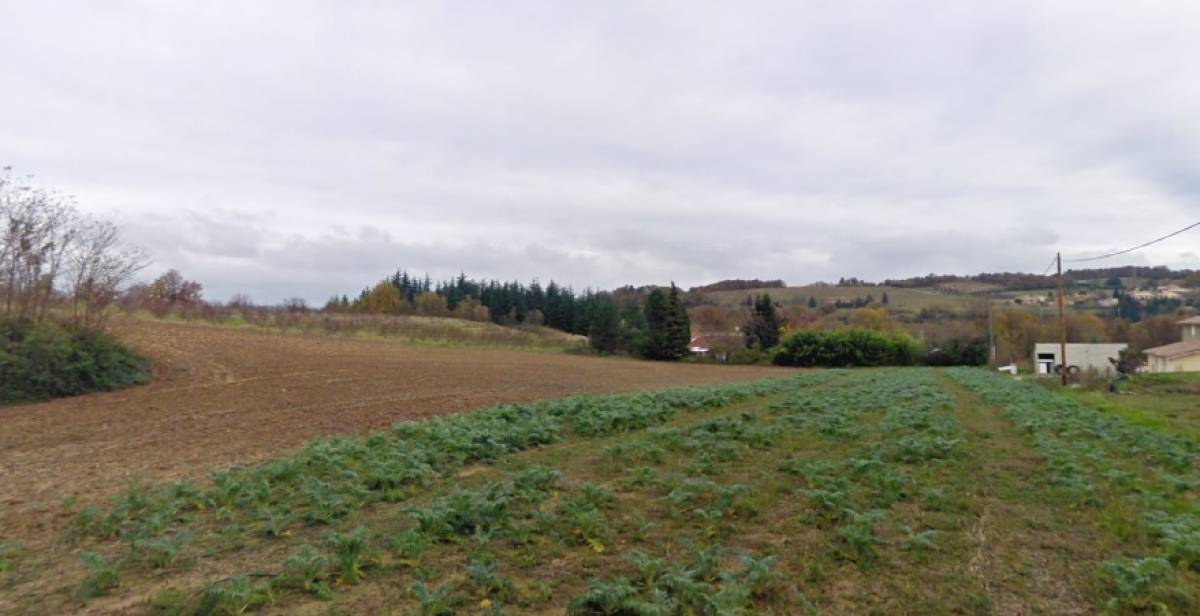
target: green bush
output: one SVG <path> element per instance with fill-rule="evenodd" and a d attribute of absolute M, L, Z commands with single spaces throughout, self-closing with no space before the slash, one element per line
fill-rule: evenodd
<path fill-rule="evenodd" d="M 801 330 L 787 336 L 773 354 L 772 361 L 777 365 L 807 367 L 849 367 L 904 366 L 916 364 L 920 357 L 921 349 L 920 343 L 906 334 L 882 332 L 858 329 L 840 329 L 827 331 Z"/>
<path fill-rule="evenodd" d="M 98 391 L 112 390 L 148 382 L 150 378 L 149 364 L 110 336 L 99 332 L 73 332 L 52 324 L 35 325 L 25 321 L 0 321 L 0 404 L 37 401 Z"/>
<path fill-rule="evenodd" d="M 733 365 L 751 365 L 769 363 L 770 355 L 758 349 L 739 349 L 729 354 L 726 363 Z"/>

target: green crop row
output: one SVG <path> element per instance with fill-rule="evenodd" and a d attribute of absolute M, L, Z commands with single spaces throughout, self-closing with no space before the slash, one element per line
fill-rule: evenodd
<path fill-rule="evenodd" d="M 1099 565 L 1098 573 L 1109 595 L 1108 608 L 1117 611 L 1129 611 L 1176 608 L 1181 614 L 1200 609 L 1195 590 L 1200 571 L 1200 469 L 1195 442 L 1132 424 L 1119 417 L 1099 411 L 1048 389 L 999 377 L 978 369 L 951 369 L 950 376 L 996 406 L 1026 434 L 1049 467 L 1049 480 L 1063 499 L 1063 506 L 1108 511 L 1113 518 L 1131 523 L 1133 530 L 1119 530 L 1125 536 L 1142 534 L 1150 539 L 1142 552 L 1137 541 L 1123 541 L 1123 553 Z"/>
<path fill-rule="evenodd" d="M 682 413 L 722 407 L 740 401 L 823 384 L 838 376 L 837 372 L 814 372 L 744 384 L 697 387 L 606 396 L 585 396 L 504 406 L 424 421 L 397 423 L 391 430 L 360 437 L 340 437 L 314 442 L 287 456 L 249 468 L 214 471 L 207 485 L 182 482 L 151 489 L 133 487 L 117 497 L 108 509 L 89 507 L 75 514 L 68 538 L 90 549 L 86 564 L 99 583 L 90 583 L 85 595 L 102 595 L 116 582 L 118 570 L 177 568 L 242 546 L 249 537 L 281 538 L 301 529 L 339 524 L 355 511 L 376 503 L 400 503 L 469 464 L 488 464 L 508 455 L 576 437 L 592 438 L 658 426 Z"/>

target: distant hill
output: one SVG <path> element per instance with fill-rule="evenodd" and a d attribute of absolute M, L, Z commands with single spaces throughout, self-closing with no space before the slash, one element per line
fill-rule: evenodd
<path fill-rule="evenodd" d="M 733 291 L 778 288 L 783 288 L 787 286 L 783 280 L 736 279 L 728 279 L 705 285 L 692 287 L 688 289 L 687 293 L 702 293 L 720 291 Z"/>
<path fill-rule="evenodd" d="M 959 286 L 968 292 L 987 292 L 1000 290 L 1015 291 L 1027 291 L 1055 287 L 1056 281 L 1053 275 L 1042 276 L 1037 274 L 1004 272 L 1000 273 L 984 273 L 966 276 L 930 274 L 926 276 L 885 280 L 881 285 L 908 288 L 922 288 Z M 1064 272 L 1066 279 L 1073 282 L 1110 279 L 1115 278 L 1144 280 L 1150 282 L 1161 282 L 1192 277 L 1197 273 L 1193 270 L 1173 270 L 1167 267 L 1123 266 L 1111 268 L 1069 269 Z M 983 287 L 968 291 L 972 286 Z"/>
<path fill-rule="evenodd" d="M 897 289 L 924 290 L 921 305 L 940 295 L 988 295 L 1009 292 L 1024 292 L 1051 289 L 1057 285 L 1056 276 L 1014 272 L 985 273 L 969 275 L 937 274 L 872 282 L 853 277 L 839 279 L 836 284 L 818 282 L 799 287 L 787 287 L 783 280 L 731 279 L 689 288 L 688 293 L 693 296 L 709 296 L 709 303 L 728 303 L 731 299 L 742 301 L 746 292 L 768 292 L 772 289 L 786 289 L 786 293 L 775 292 L 784 303 L 794 303 L 796 292 L 817 297 L 818 301 L 828 297 L 864 297 L 870 293 L 878 297 L 885 289 L 898 298 L 915 299 L 903 292 L 897 293 Z M 1163 284 L 1174 281 L 1183 282 L 1185 286 L 1200 287 L 1200 271 L 1184 269 L 1176 270 L 1163 266 L 1124 266 L 1109 268 L 1069 269 L 1063 273 L 1071 286 L 1093 286 L 1102 285 L 1119 278 L 1123 286 Z M 692 302 L 705 303 L 697 297 L 692 297 Z"/>

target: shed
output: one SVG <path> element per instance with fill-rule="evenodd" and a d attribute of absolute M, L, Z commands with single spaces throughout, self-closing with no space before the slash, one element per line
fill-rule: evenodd
<path fill-rule="evenodd" d="M 1109 375 L 1115 370 L 1114 362 L 1118 360 L 1121 352 L 1128 348 L 1128 344 L 1122 343 L 1067 343 L 1066 348 L 1067 367 L 1070 372 L 1085 372 L 1093 370 Z M 1060 343 L 1035 343 L 1034 364 L 1038 375 L 1050 375 L 1059 373 L 1062 364 Z"/>

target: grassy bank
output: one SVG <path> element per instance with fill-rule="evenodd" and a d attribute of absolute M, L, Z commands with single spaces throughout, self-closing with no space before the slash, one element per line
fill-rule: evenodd
<path fill-rule="evenodd" d="M 124 317 L 136 320 L 158 320 L 230 328 L 241 328 L 284 333 L 328 335 L 358 339 L 399 341 L 408 344 L 444 347 L 479 348 L 551 352 L 587 349 L 586 338 L 547 328 L 531 326 L 507 327 L 492 323 L 458 319 L 405 315 L 368 315 L 325 313 L 292 313 L 273 311 L 244 311 L 231 309 L 204 315 L 171 315 L 156 317 L 145 311 L 129 313 Z"/>

